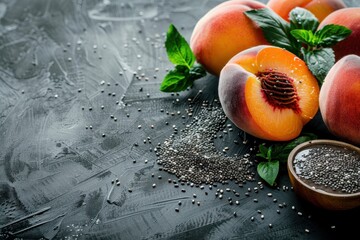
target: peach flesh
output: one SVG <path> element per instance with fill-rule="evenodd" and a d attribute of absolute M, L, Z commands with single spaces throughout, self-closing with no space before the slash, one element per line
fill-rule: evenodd
<path fill-rule="evenodd" d="M 280 141 L 285 141 L 293 139 L 299 135 L 304 125 L 314 117 L 318 110 L 318 101 L 319 87 L 317 81 L 308 69 L 305 63 L 293 54 L 281 48 L 265 45 L 261 45 L 241 52 L 232 58 L 221 71 L 219 83 L 219 97 L 223 108 L 228 118 L 238 127 L 244 131 L 256 137 L 267 140 Z"/>

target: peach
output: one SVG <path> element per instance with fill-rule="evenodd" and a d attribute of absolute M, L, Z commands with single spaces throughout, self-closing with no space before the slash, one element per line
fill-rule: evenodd
<path fill-rule="evenodd" d="M 264 44 L 268 44 L 264 37 L 261 29 L 250 19 L 244 14 L 245 11 L 264 8 L 266 5 L 259 2 L 248 0 L 233 0 L 224 2 L 216 6 L 204 15 L 196 24 L 192 33 L 190 41 L 190 46 L 194 53 L 198 62 L 210 73 L 218 76 L 221 70 L 228 60 L 236 54 L 241 51 L 251 47 Z"/>
<path fill-rule="evenodd" d="M 338 10 L 334 12 L 329 15 L 323 20 L 319 26 L 321 28 L 326 25 L 331 24 L 335 24 L 344 26 L 352 30 L 352 33 L 344 40 L 336 44 L 332 47 L 335 53 L 335 57 L 337 61 L 343 57 L 347 55 L 352 54 L 360 55 L 360 46 L 359 42 L 360 36 L 360 7 L 353 7 L 349 8 L 346 8 Z"/>
<path fill-rule="evenodd" d="M 355 144 L 360 145 L 360 57 L 355 55 L 347 55 L 334 64 L 334 65 L 330 70 L 325 78 L 320 91 L 319 100 L 320 112 L 325 124 L 331 133 L 341 138 L 342 139 Z"/>
<path fill-rule="evenodd" d="M 276 141 L 285 141 L 293 139 L 299 135 L 304 125 L 310 121 L 316 114 L 319 107 L 318 103 L 319 87 L 316 78 L 312 75 L 304 61 L 299 58 L 287 50 L 272 46 L 260 45 L 243 51 L 234 56 L 225 66 L 221 71 L 218 90 L 219 92 L 219 98 L 226 115 L 235 125 L 244 131 L 258 138 Z"/>
<path fill-rule="evenodd" d="M 283 18 L 284 20 L 289 21 L 289 14 L 295 7 L 299 7 L 304 8 L 313 13 L 317 18 L 321 22 L 326 16 L 335 11 L 346 7 L 345 3 L 341 0 L 270 0 L 266 5 Z"/>

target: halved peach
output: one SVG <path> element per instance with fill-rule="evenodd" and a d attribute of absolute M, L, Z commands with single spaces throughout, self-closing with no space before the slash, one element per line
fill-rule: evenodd
<path fill-rule="evenodd" d="M 315 78 L 302 60 L 295 55 L 288 51 L 274 46 L 260 45 L 241 52 L 234 56 L 225 66 L 220 73 L 219 88 L 219 97 L 225 113 L 230 120 L 238 127 L 244 131 L 256 137 L 263 139 L 277 141 L 287 141 L 299 136 L 303 126 L 307 123 L 314 117 L 318 110 L 319 86 Z"/>

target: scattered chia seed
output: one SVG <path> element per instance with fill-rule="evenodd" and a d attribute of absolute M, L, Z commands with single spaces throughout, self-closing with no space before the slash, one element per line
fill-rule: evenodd
<path fill-rule="evenodd" d="M 214 145 L 213 136 L 222 129 L 226 127 L 225 123 L 227 119 L 221 108 L 216 106 L 209 107 L 207 103 L 203 105 L 197 117 L 193 117 L 193 121 L 182 130 L 182 133 L 170 138 L 166 139 L 162 147 L 158 147 L 159 157 L 157 163 L 162 165 L 164 171 L 175 175 L 184 182 L 189 181 L 197 184 L 204 183 L 210 184 L 216 182 L 223 182 L 227 180 L 236 180 L 240 182 L 245 181 L 252 181 L 255 175 L 250 169 L 253 165 L 252 161 L 247 157 L 229 156 L 225 156 L 222 152 L 218 151 Z"/>
<path fill-rule="evenodd" d="M 360 155 L 354 151 L 345 148 L 325 145 L 322 145 L 301 151 L 295 156 L 294 163 L 294 169 L 297 175 L 305 182 L 316 188 L 332 193 L 348 193 L 348 194 L 360 192 Z"/>

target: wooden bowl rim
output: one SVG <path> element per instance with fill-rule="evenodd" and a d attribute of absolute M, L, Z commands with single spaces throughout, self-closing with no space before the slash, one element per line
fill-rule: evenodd
<path fill-rule="evenodd" d="M 321 145 L 331 145 L 336 146 L 345 147 L 351 150 L 355 150 L 360 156 L 360 148 L 352 144 L 340 141 L 327 139 L 318 139 L 314 140 L 311 140 L 300 144 L 293 149 L 289 154 L 287 163 L 288 169 L 291 174 L 295 179 L 296 181 L 309 190 L 324 195 L 337 198 L 349 198 L 360 197 L 360 192 L 347 194 L 338 193 L 340 194 L 326 192 L 326 191 L 311 187 L 311 186 L 302 181 L 302 180 L 296 173 L 293 167 L 293 160 L 297 153 L 304 149 L 305 149 L 312 146 Z"/>

